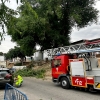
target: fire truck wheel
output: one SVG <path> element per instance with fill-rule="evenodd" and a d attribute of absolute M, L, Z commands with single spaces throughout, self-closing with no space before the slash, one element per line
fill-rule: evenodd
<path fill-rule="evenodd" d="M 70 84 L 68 78 L 64 77 L 61 79 L 61 84 L 62 88 L 67 89 L 71 88 L 70 87 Z"/>

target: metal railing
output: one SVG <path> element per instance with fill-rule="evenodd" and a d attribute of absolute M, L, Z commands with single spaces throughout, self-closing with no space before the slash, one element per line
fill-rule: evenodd
<path fill-rule="evenodd" d="M 18 90 L 14 87 L 7 83 L 5 89 L 4 100 L 28 100 L 26 95 L 20 91 Z"/>

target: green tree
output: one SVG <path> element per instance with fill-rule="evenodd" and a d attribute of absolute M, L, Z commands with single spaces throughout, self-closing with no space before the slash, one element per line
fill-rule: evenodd
<path fill-rule="evenodd" d="M 37 24 L 41 22 L 38 21 L 38 17 L 37 15 L 30 5 L 29 3 L 23 3 L 22 10 L 20 7 L 19 10 L 20 16 L 19 18 L 13 17 L 14 18 L 10 20 L 9 19 L 9 23 L 7 27 L 8 31 L 8 34 L 12 36 L 12 41 L 16 41 L 18 45 L 19 45 L 21 49 L 24 53 L 25 54 L 29 56 L 33 54 L 33 51 L 36 44 L 37 39 L 36 35 L 38 36 L 38 34 L 36 34 L 36 31 L 40 30 L 39 29 L 38 27 L 41 27 Z M 14 23 L 12 23 L 12 20 L 13 20 Z"/>
<path fill-rule="evenodd" d="M 8 53 L 5 54 L 5 56 L 6 60 L 11 59 L 12 61 L 13 58 L 17 58 L 17 57 L 21 58 L 21 60 L 22 62 L 25 56 L 23 52 L 21 51 L 20 47 L 16 47 L 16 45 L 14 49 L 10 49 L 8 52 Z"/>
<path fill-rule="evenodd" d="M 12 17 L 17 15 L 17 11 L 15 11 L 12 9 L 11 9 L 5 5 L 5 3 L 11 1 L 9 0 L 1 0 L 0 5 L 0 28 L 2 28 L 0 31 L 0 40 L 1 42 L 3 38 L 4 40 L 4 35 L 6 32 L 5 28 L 6 30 L 5 26 L 6 28 L 6 24 L 7 25 L 9 20 L 13 18 Z"/>
<path fill-rule="evenodd" d="M 94 8 L 94 3 L 95 5 L 96 0 L 48 0 L 50 1 L 44 0 L 37 0 L 31 1 L 33 0 L 27 0 L 32 4 L 33 10 L 34 8 L 38 15 L 38 16 L 42 16 L 40 17 L 45 18 L 49 25 L 49 29 L 45 30 L 45 37 L 44 41 L 46 41 L 42 43 L 44 48 L 46 45 L 47 47 L 48 48 L 53 47 L 57 47 L 63 45 L 68 45 L 70 41 L 70 36 L 73 27 L 81 28 L 86 27 L 86 26 L 91 24 L 92 22 L 96 22 L 97 20 L 98 15 L 98 11 Z M 48 43 L 49 41 L 49 45 Z"/>
<path fill-rule="evenodd" d="M 3 52 L 0 52 L 0 55 L 3 56 Z"/>
<path fill-rule="evenodd" d="M 31 2 L 31 6 L 28 2 L 24 2 L 21 4 L 23 4 L 19 9 L 20 13 L 20 17 L 18 18 L 13 17 L 13 19 L 8 21 L 10 22 L 9 23 L 7 27 L 8 31 L 8 34 L 12 36 L 12 40 L 17 42 L 18 44 L 26 55 L 30 55 L 33 54 L 34 47 L 38 44 L 42 47 L 42 50 L 50 48 L 52 48 L 60 46 L 69 45 L 70 43 L 70 35 L 73 27 L 82 28 L 87 26 L 94 22 L 96 22 L 98 14 L 98 11 L 92 6 L 94 5 L 96 0 L 48 0 L 50 1 L 44 0 L 34 0 L 35 1 Z M 28 0 L 28 1 L 32 1 L 33 0 Z M 13 22 L 15 23 L 12 23 Z"/>

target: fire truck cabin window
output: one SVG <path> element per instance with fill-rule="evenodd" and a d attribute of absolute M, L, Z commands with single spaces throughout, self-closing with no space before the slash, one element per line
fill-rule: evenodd
<path fill-rule="evenodd" d="M 54 67 L 57 67 L 61 65 L 61 59 L 58 59 L 54 60 Z"/>

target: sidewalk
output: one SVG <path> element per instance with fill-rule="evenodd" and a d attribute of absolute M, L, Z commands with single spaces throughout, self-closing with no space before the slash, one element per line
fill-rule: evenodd
<path fill-rule="evenodd" d="M 5 90 L 0 89 L 0 100 L 4 100 L 4 94 Z"/>

